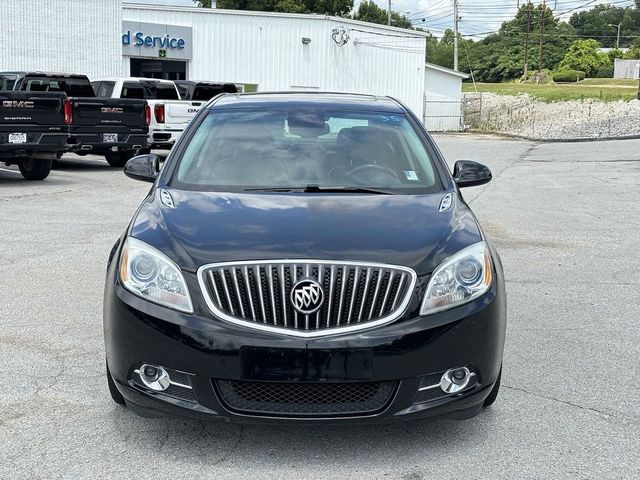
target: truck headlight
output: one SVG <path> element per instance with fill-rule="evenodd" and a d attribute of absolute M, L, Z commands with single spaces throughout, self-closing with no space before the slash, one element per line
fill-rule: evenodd
<path fill-rule="evenodd" d="M 178 266 L 169 258 L 161 252 L 148 244 L 132 237 L 127 237 L 122 252 L 120 263 L 120 278 L 126 289 L 139 296 L 152 302 L 178 310 L 190 313 L 193 312 L 190 296 L 183 276 Z"/>
<path fill-rule="evenodd" d="M 435 270 L 430 278 L 420 311 L 420 315 L 425 315 L 449 309 L 471 301 L 485 293 L 489 289 L 492 279 L 492 272 L 490 254 L 485 242 L 478 242 L 460 251 L 444 260 Z"/>

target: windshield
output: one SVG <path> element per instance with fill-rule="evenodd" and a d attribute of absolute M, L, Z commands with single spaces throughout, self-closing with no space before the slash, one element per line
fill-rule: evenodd
<path fill-rule="evenodd" d="M 324 111 L 317 108 L 212 111 L 198 128 L 179 162 L 171 184 L 181 189 L 235 191 L 269 189 L 296 189 L 332 187 L 382 189 L 396 193 L 429 193 L 441 189 L 433 163 L 417 133 L 403 114 L 354 111 Z"/>

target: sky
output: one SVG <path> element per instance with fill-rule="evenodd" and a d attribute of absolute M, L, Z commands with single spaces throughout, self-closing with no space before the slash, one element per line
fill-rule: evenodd
<path fill-rule="evenodd" d="M 526 2 L 526 0 L 459 0 L 460 34 L 476 39 L 482 38 L 489 32 L 496 31 L 503 22 L 513 18 L 517 9 L 517 4 Z M 392 10 L 406 15 L 414 24 L 439 36 L 444 30 L 453 26 L 453 0 L 392 0 Z M 554 9 L 554 14 L 563 20 L 567 20 L 574 12 L 591 8 L 600 3 L 609 3 L 619 6 L 630 6 L 634 5 L 634 0 L 546 0 L 547 4 Z M 193 0 L 131 0 L 130 3 L 139 3 L 190 6 L 194 5 Z M 373 0 L 382 8 L 386 9 L 388 4 L 386 0 Z M 541 4 L 543 0 L 531 0 L 535 4 Z M 361 0 L 354 0 L 355 7 L 357 7 Z"/>

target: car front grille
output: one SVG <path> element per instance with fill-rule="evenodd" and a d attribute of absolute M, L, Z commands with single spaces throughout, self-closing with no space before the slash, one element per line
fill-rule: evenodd
<path fill-rule="evenodd" d="M 382 410 L 388 405 L 398 382 L 318 383 L 285 383 L 215 380 L 216 389 L 225 407 L 232 411 L 246 414 L 261 415 L 298 416 L 317 417 L 373 414 Z"/>
<path fill-rule="evenodd" d="M 414 271 L 405 267 L 378 264 L 322 261 L 288 261 L 213 264 L 201 267 L 198 272 L 199 281 L 209 307 L 216 316 L 229 321 L 264 330 L 275 330 L 298 336 L 309 337 L 360 329 L 393 321 L 404 313 L 416 284 L 416 275 Z M 292 290 L 306 280 L 312 281 L 322 292 L 323 301 L 317 310 L 307 314 L 293 307 Z"/>

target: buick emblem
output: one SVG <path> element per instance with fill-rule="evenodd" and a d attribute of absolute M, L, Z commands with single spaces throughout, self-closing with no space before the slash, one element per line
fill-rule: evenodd
<path fill-rule="evenodd" d="M 311 314 L 319 310 L 323 303 L 324 299 L 324 294 L 321 286 L 317 281 L 306 279 L 298 282 L 294 285 L 291 291 L 290 300 L 295 310 L 302 314 L 307 315 Z"/>

